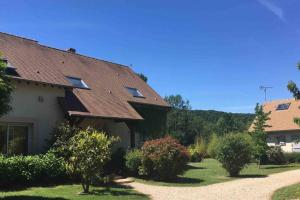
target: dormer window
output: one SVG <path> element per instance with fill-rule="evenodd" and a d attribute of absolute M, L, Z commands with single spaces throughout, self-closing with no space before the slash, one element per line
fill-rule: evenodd
<path fill-rule="evenodd" d="M 82 88 L 86 89 L 90 88 L 88 86 L 82 79 L 74 77 L 66 77 L 67 79 L 72 85 L 73 86 L 77 88 Z"/>
<path fill-rule="evenodd" d="M 143 94 L 136 88 L 126 87 L 127 91 L 134 97 L 139 97 L 144 98 Z"/>
<path fill-rule="evenodd" d="M 285 103 L 283 104 L 279 104 L 276 109 L 277 110 L 288 110 L 290 105 L 290 103 Z"/>

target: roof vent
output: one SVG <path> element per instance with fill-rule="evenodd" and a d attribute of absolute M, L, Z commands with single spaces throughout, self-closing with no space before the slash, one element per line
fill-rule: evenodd
<path fill-rule="evenodd" d="M 76 49 L 74 48 L 69 48 L 67 51 L 71 53 L 76 53 Z"/>

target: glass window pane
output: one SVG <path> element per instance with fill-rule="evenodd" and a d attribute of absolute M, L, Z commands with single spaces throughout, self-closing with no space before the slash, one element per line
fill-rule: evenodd
<path fill-rule="evenodd" d="M 126 87 L 127 91 L 134 97 L 143 97 L 143 94 L 136 88 L 134 88 Z"/>
<path fill-rule="evenodd" d="M 88 88 L 87 84 L 81 79 L 72 77 L 66 77 L 69 81 L 74 87 L 83 88 Z"/>
<path fill-rule="evenodd" d="M 0 126 L 0 153 L 4 154 L 8 153 L 6 152 L 7 148 L 7 126 Z"/>
<path fill-rule="evenodd" d="M 9 133 L 8 150 L 8 154 L 11 155 L 26 155 L 28 150 L 28 127 L 20 126 L 10 126 L 9 129 Z"/>
<path fill-rule="evenodd" d="M 289 109 L 290 103 L 286 103 L 284 104 L 280 104 L 278 105 L 276 110 L 285 110 Z"/>

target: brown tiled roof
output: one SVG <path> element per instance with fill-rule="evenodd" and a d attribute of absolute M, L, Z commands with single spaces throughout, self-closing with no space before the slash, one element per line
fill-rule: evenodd
<path fill-rule="evenodd" d="M 81 78 L 89 87 L 89 89 L 82 89 L 74 88 L 73 92 L 75 96 L 82 104 L 85 110 L 72 110 L 70 105 L 68 106 L 70 115 L 81 115 L 85 116 L 130 119 L 143 119 L 129 103 L 139 103 L 165 107 L 170 107 L 156 92 L 134 73 L 129 67 L 69 52 L 53 48 L 38 44 L 38 42 L 4 33 L 0 33 L 0 51 L 8 61 L 15 68 L 21 79 L 69 87 L 73 87 L 65 77 L 68 76 Z M 128 93 L 125 87 L 137 88 L 142 93 L 145 98 L 134 97 Z M 65 104 L 71 103 L 66 100 Z"/>
<path fill-rule="evenodd" d="M 298 101 L 294 99 L 284 99 L 282 100 L 277 100 L 268 102 L 263 105 L 264 112 L 268 112 L 271 111 L 270 118 L 267 123 L 267 124 L 272 127 L 267 127 L 266 130 L 267 132 L 282 131 L 300 130 L 300 126 L 294 123 L 294 118 L 300 118 L 300 103 L 299 99 Z M 287 104 L 285 103 L 290 103 L 290 107 L 286 110 L 276 110 L 279 104 Z M 253 124 L 250 128 L 251 131 L 253 127 Z"/>

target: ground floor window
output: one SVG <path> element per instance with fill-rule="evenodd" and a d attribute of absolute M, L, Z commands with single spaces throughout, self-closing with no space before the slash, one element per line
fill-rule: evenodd
<path fill-rule="evenodd" d="M 292 142 L 296 143 L 296 144 L 300 143 L 300 136 L 298 135 L 292 135 L 291 138 Z"/>
<path fill-rule="evenodd" d="M 28 126 L 20 125 L 0 124 L 0 153 L 8 155 L 27 155 L 28 153 L 28 136 L 29 128 Z"/>
<path fill-rule="evenodd" d="M 285 145 L 286 141 L 286 137 L 284 136 L 277 136 L 276 139 L 276 144 L 279 145 Z"/>

